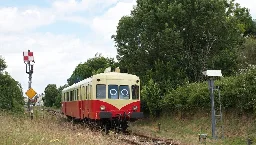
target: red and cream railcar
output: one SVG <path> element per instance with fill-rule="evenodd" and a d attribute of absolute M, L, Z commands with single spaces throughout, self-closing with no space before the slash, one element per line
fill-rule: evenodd
<path fill-rule="evenodd" d="M 62 92 L 62 113 L 69 117 L 84 120 L 96 122 L 107 131 L 110 129 L 126 130 L 128 121 L 133 121 L 143 117 L 143 113 L 140 110 L 140 81 L 139 77 L 131 74 L 114 72 L 107 72 L 94 75 L 90 78 L 81 81 L 66 88 Z"/>

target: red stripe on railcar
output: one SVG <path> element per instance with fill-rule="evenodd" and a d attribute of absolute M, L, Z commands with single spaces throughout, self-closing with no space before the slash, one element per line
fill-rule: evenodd
<path fill-rule="evenodd" d="M 100 111 L 100 106 L 103 105 L 107 108 L 106 109 L 105 111 L 110 112 L 112 113 L 112 117 L 116 117 L 118 114 L 122 114 L 124 113 L 128 114 L 131 112 L 140 112 L 140 101 L 133 102 L 124 106 L 123 107 L 119 109 L 113 105 L 103 101 L 99 100 L 84 100 L 82 101 L 63 102 L 62 101 L 63 106 L 62 107 L 62 112 L 66 115 L 71 116 L 77 118 L 81 118 L 81 119 L 85 118 L 96 119 L 100 119 L 98 114 L 101 110 Z M 137 106 L 137 110 L 135 111 L 133 111 L 133 106 Z"/>

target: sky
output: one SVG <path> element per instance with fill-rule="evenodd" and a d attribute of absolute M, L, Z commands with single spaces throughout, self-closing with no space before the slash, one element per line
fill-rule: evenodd
<path fill-rule="evenodd" d="M 0 0 L 0 54 L 5 60 L 8 66 L 6 70 L 13 78 L 21 83 L 24 94 L 28 88 L 28 74 L 26 74 L 25 65 L 23 61 L 23 51 L 31 50 L 34 54 L 35 61 L 32 82 L 32 88 L 39 94 L 43 93 L 45 88 L 49 84 L 56 84 L 58 87 L 67 83 L 68 79 L 77 65 L 84 62 L 88 59 L 94 57 L 95 53 L 100 53 L 104 56 L 109 57 L 116 57 L 117 52 L 111 35 L 115 34 L 117 25 L 119 20 L 122 16 L 129 15 L 135 4 L 136 6 L 136 0 Z M 243 6 L 250 9 L 252 17 L 256 20 L 256 0 L 235 0 Z"/>

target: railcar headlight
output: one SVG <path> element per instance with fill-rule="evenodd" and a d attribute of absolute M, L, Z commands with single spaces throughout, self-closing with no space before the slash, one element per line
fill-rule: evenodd
<path fill-rule="evenodd" d="M 133 109 L 134 111 L 138 109 L 138 107 L 137 106 L 133 106 Z"/>
<path fill-rule="evenodd" d="M 103 105 L 100 106 L 101 111 L 104 111 L 105 110 L 105 106 Z"/>

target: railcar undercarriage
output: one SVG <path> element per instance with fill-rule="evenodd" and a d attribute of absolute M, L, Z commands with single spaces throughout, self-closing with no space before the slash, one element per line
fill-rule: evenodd
<path fill-rule="evenodd" d="M 93 128 L 98 128 L 102 130 L 105 134 L 108 134 L 110 130 L 112 130 L 117 133 L 124 132 L 125 132 L 128 127 L 128 118 L 114 117 L 116 118 L 108 118 L 98 119 L 98 120 L 86 118 L 82 120 L 81 119 L 77 119 L 69 116 L 67 116 L 67 119 L 70 121 L 77 121 L 82 122 L 87 125 L 88 125 Z"/>
<path fill-rule="evenodd" d="M 137 120 L 138 119 L 143 117 L 143 113 L 141 112 L 133 112 L 130 114 L 124 114 L 126 113 L 120 114 L 116 114 L 115 117 L 112 117 L 112 113 L 110 112 L 101 111 L 99 114 L 100 119 L 95 119 L 85 118 L 81 120 L 82 119 L 76 119 L 72 117 L 68 116 L 67 115 L 68 120 L 78 120 L 83 122 L 83 123 L 88 125 L 92 127 L 100 128 L 106 134 L 108 134 L 110 130 L 112 130 L 116 132 L 116 133 L 125 132 L 129 126 L 128 127 L 128 122 L 132 122 Z"/>

